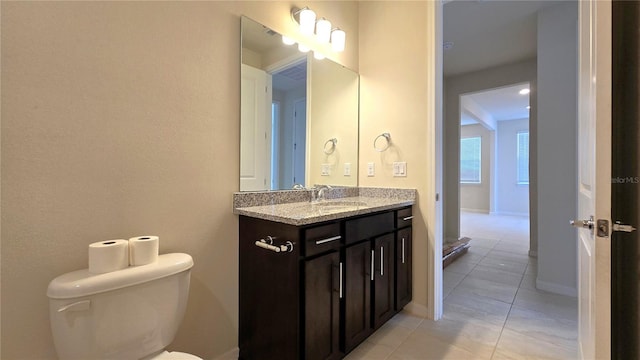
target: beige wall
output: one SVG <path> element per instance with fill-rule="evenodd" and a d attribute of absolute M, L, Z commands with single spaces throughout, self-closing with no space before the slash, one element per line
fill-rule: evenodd
<path fill-rule="evenodd" d="M 307 187 L 317 184 L 352 186 L 358 186 L 357 166 L 358 160 L 358 117 L 359 83 L 357 73 L 331 61 L 311 59 L 308 64 L 310 73 L 308 80 L 307 93 L 308 101 L 307 116 L 308 120 L 306 152 L 308 160 L 307 170 L 309 175 L 306 182 Z M 349 163 L 351 167 L 351 175 L 344 176 L 344 163 Z M 330 168 L 329 175 L 322 175 L 322 164 L 328 164 Z M 335 148 L 331 151 L 331 143 L 327 144 L 328 139 L 338 139 Z"/>
<path fill-rule="evenodd" d="M 429 270 L 436 246 L 434 231 L 436 214 L 435 197 L 435 118 L 436 110 L 434 90 L 436 85 L 436 67 L 434 58 L 435 40 L 433 21 L 435 14 L 435 2 L 360 2 L 360 64 L 361 86 L 360 121 L 359 186 L 374 186 L 408 188 L 416 188 L 418 192 L 417 204 L 414 208 L 413 303 L 431 314 L 434 308 L 433 297 L 433 272 Z M 383 132 L 390 132 L 392 144 L 385 152 L 377 152 L 373 147 L 374 139 Z M 392 177 L 392 165 L 393 161 L 405 161 L 407 165 L 407 177 Z M 374 162 L 376 172 L 374 177 L 367 177 L 367 162 Z"/>
<path fill-rule="evenodd" d="M 160 235 L 162 252 L 185 252 L 194 255 L 191 295 L 186 318 L 172 347 L 209 359 L 237 346 L 238 303 L 237 262 L 237 217 L 232 214 L 231 193 L 238 190 L 239 148 L 240 14 L 245 14 L 286 35 L 295 30 L 289 16 L 290 5 L 308 5 L 347 31 L 347 49 L 333 58 L 351 69 L 358 69 L 358 4 L 353 2 L 307 2 L 300 4 L 286 2 L 2 2 L 2 262 L 2 359 L 48 359 L 56 357 L 49 329 L 46 289 L 49 281 L 57 275 L 87 266 L 87 245 L 94 241 L 148 234 Z"/>

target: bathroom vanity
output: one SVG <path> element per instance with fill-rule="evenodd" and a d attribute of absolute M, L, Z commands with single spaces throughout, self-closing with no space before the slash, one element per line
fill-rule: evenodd
<path fill-rule="evenodd" d="M 341 359 L 411 301 L 412 277 L 412 207 L 415 197 L 415 190 L 386 193 L 381 189 L 359 189 L 356 196 L 341 197 L 313 203 L 306 201 L 279 203 L 272 198 L 261 204 L 252 206 L 234 205 L 234 212 L 239 215 L 239 262 L 240 290 L 239 337 L 240 359 Z"/>

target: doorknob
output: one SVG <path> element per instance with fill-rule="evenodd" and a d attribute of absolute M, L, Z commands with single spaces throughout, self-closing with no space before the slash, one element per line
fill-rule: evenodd
<path fill-rule="evenodd" d="M 570 225 L 578 228 L 593 229 L 595 224 L 593 215 L 587 220 L 572 220 L 570 221 Z"/>

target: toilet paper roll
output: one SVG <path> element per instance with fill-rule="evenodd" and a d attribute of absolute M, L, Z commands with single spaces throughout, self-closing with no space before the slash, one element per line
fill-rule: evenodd
<path fill-rule="evenodd" d="M 129 247 L 130 265 L 135 266 L 139 266 L 149 264 L 157 261 L 159 250 L 159 236 L 139 236 L 129 239 Z"/>
<path fill-rule="evenodd" d="M 129 241 L 122 239 L 118 239 L 114 240 L 111 240 L 96 242 L 89 245 L 89 271 L 92 273 L 98 274 L 110 272 L 123 269 L 129 267 Z"/>

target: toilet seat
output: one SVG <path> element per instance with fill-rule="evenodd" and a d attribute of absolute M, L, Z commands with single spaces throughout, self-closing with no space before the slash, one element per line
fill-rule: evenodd
<path fill-rule="evenodd" d="M 171 352 L 165 351 L 150 359 L 148 360 L 203 360 L 203 359 L 194 355 L 186 353 L 180 352 Z"/>

